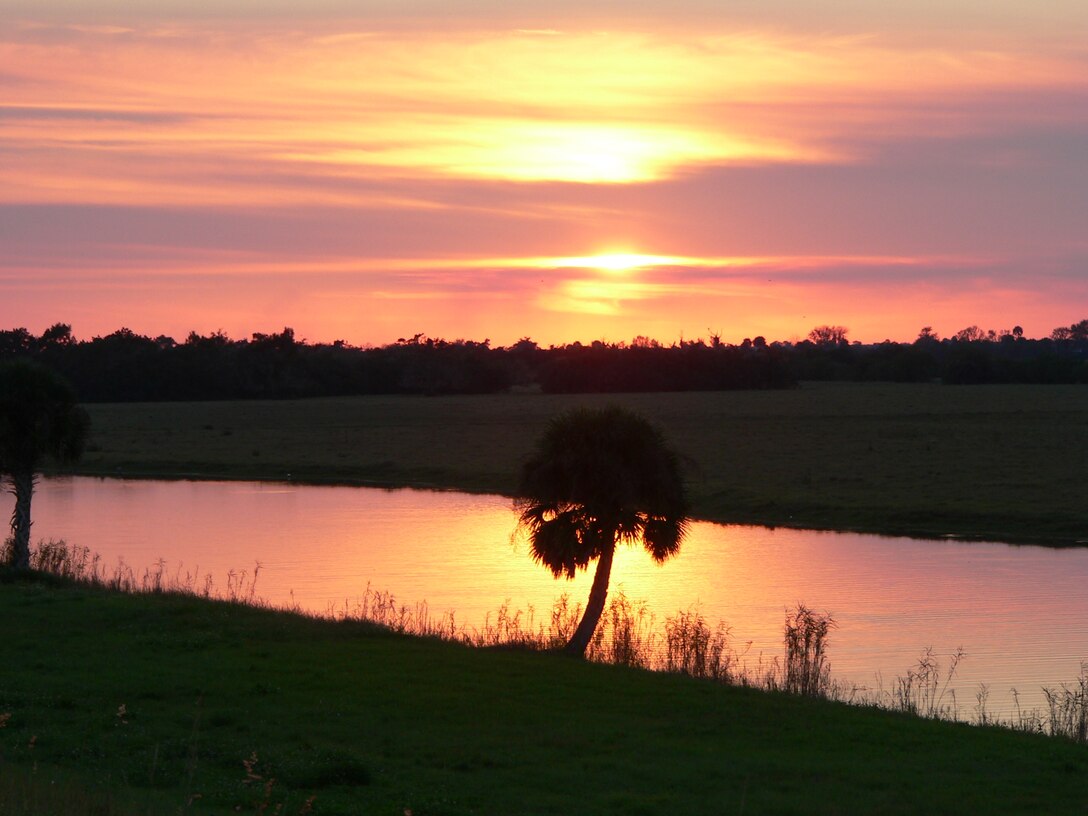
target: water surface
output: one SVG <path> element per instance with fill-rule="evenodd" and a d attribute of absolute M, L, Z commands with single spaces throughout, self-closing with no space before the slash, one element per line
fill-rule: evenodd
<path fill-rule="evenodd" d="M 1088 549 L 1060 549 L 973 542 L 942 541 L 695 523 L 679 555 L 659 567 L 643 551 L 623 546 L 616 559 L 611 585 L 646 603 L 659 618 L 696 605 L 710 619 L 727 621 L 739 643 L 751 641 L 750 657 L 779 655 L 784 609 L 799 602 L 832 613 L 838 624 L 830 642 L 834 676 L 868 687 L 888 686 L 911 666 L 926 645 L 945 656 L 960 646 L 967 652 L 955 684 L 961 709 L 969 715 L 978 682 L 990 684 L 990 711 L 1011 712 L 1015 687 L 1031 705 L 1041 705 L 1040 686 L 1075 680 L 1088 653 Z M 559 582 L 528 558 L 526 545 L 511 538 L 517 521 L 507 498 L 456 493 L 230 482 L 139 481 L 74 478 L 43 480 L 35 497 L 33 539 L 60 538 L 99 553 L 108 572 L 121 561 L 140 572 L 163 558 L 171 575 L 211 575 L 221 588 L 229 571 L 251 573 L 260 564 L 257 594 L 275 604 L 297 604 L 316 613 L 350 608 L 369 584 L 412 604 L 426 599 L 433 613 L 455 612 L 459 621 L 477 625 L 507 599 L 516 607 L 546 610 L 563 591 L 584 602 L 592 575 Z M 11 513 L 11 496 L 5 496 L 0 511 Z"/>

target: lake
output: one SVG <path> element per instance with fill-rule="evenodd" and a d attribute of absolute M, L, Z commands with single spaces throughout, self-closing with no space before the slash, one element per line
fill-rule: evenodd
<path fill-rule="evenodd" d="M 711 622 L 726 621 L 739 645 L 751 641 L 748 659 L 780 655 L 784 610 L 799 602 L 833 615 L 838 624 L 829 641 L 833 676 L 870 688 L 887 687 L 917 661 L 923 647 L 930 646 L 944 659 L 959 646 L 967 652 L 954 683 L 961 712 L 970 715 L 979 682 L 990 685 L 990 713 L 1008 714 L 1014 709 L 1013 687 L 1030 707 L 1042 705 L 1041 686 L 1074 681 L 1088 655 L 1088 549 L 1053 549 L 992 543 L 920 540 L 696 522 L 677 557 L 657 566 L 641 549 L 620 548 L 610 584 L 633 600 L 644 600 L 658 618 L 697 606 Z M 540 615 L 563 591 L 584 604 L 592 575 L 558 581 L 529 558 L 526 545 L 512 537 L 517 522 L 509 498 L 455 493 L 264 483 L 114 480 L 66 478 L 43 480 L 35 494 L 33 540 L 62 539 L 100 554 L 107 573 L 122 562 L 140 573 L 163 558 L 169 576 L 212 575 L 218 588 L 226 585 L 228 573 L 260 569 L 256 595 L 276 605 L 295 604 L 320 614 L 349 608 L 369 584 L 409 604 L 426 600 L 432 613 L 455 612 L 458 621 L 476 626 L 508 599 L 514 608 L 534 607 Z M 13 499 L 5 494 L 0 510 L 10 515 Z"/>

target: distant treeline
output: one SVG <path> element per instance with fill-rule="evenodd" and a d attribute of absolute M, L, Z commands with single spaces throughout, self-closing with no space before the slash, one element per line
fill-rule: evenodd
<path fill-rule="evenodd" d="M 68 324 L 57 323 L 38 336 L 24 329 L 0 330 L 0 360 L 29 356 L 57 370 L 73 382 L 84 402 L 274 398 L 384 394 L 473 394 L 525 389 L 556 393 L 719 390 L 786 388 L 802 380 L 830 380 L 969 383 L 1088 383 L 1088 319 L 1040 339 L 1027 339 L 1019 328 L 1000 332 L 968 328 L 943 340 L 926 327 L 914 342 L 850 343 L 843 327 L 820 326 L 801 342 L 768 342 L 759 336 L 737 345 L 723 343 L 718 336 L 665 345 L 639 336 L 631 344 L 598 342 L 542 348 L 526 337 L 507 347 L 492 347 L 488 341 L 444 340 L 418 335 L 385 346 L 361 348 L 343 342 L 311 344 L 296 338 L 292 329 L 236 341 L 219 332 L 208 335 L 191 334 L 182 342 L 163 336 L 152 338 L 124 329 L 88 340 L 75 339 Z"/>

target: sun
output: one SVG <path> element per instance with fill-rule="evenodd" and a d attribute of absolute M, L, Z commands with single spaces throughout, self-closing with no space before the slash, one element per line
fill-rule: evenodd
<path fill-rule="evenodd" d="M 554 265 L 559 268 L 580 268 L 593 269 L 607 273 L 622 273 L 649 267 L 673 265 L 683 260 L 670 256 L 666 256 L 621 252 L 585 256 L 569 257 L 555 259 Z"/>

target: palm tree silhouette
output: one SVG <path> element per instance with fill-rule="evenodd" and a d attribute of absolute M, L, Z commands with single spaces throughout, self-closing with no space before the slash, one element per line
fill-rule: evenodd
<path fill-rule="evenodd" d="M 0 364 L 0 474 L 5 488 L 15 495 L 15 506 L 11 520 L 12 542 L 11 565 L 17 569 L 29 569 L 29 549 L 31 518 L 31 502 L 38 470 L 46 456 L 62 462 L 77 460 L 82 453 L 89 426 L 88 415 L 77 405 L 75 391 L 66 381 L 49 369 L 24 359 Z"/>
<path fill-rule="evenodd" d="M 688 504 L 678 458 L 657 428 L 636 413 L 617 407 L 578 409 L 553 418 L 523 468 L 515 508 L 520 512 L 519 529 L 527 532 L 532 557 L 557 576 L 574 577 L 578 569 L 586 569 L 594 559 L 599 560 L 585 612 L 564 651 L 583 657 L 604 609 L 614 553 L 618 542 L 641 543 L 656 561 L 662 562 L 678 551 L 687 527 Z"/>

